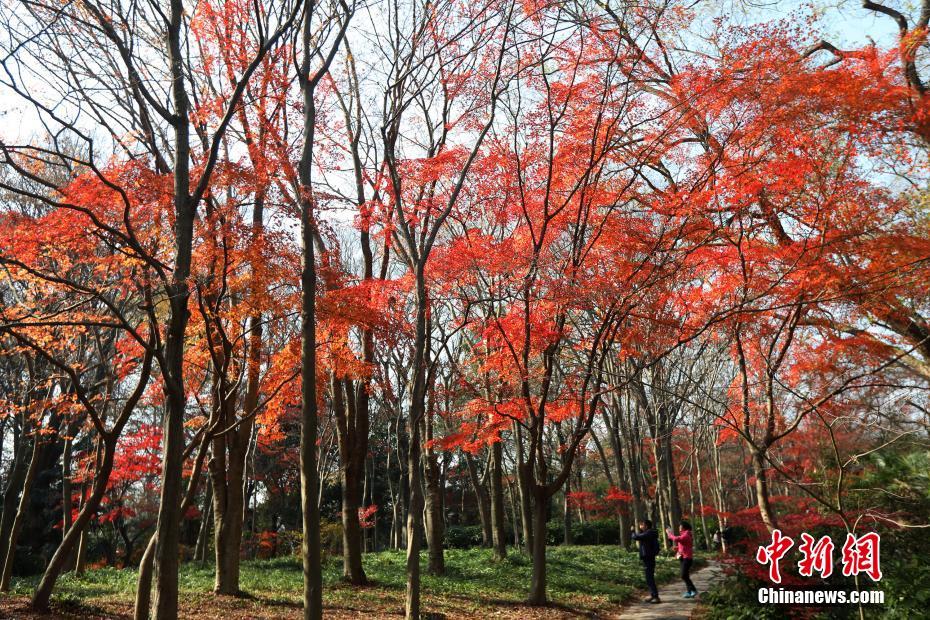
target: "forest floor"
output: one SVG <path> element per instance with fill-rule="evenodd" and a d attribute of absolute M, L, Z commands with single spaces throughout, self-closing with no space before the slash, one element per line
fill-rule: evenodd
<path fill-rule="evenodd" d="M 524 603 L 530 581 L 531 563 L 525 555 L 512 552 L 504 562 L 493 562 L 490 549 L 446 550 L 446 575 L 440 578 L 423 573 L 422 608 L 428 618 L 529 618 L 618 617 L 622 604 L 641 592 L 643 581 L 641 565 L 635 552 L 620 552 L 616 546 L 563 546 L 548 548 L 548 592 L 552 604 L 544 608 L 527 607 Z M 181 617 L 227 620 L 301 618 L 302 571 L 297 557 L 244 561 L 241 574 L 242 597 L 213 596 L 213 567 L 187 563 L 182 568 L 180 579 Z M 36 582 L 36 578 L 14 580 L 12 594 L 0 596 L 0 618 L 81 618 L 131 618 L 136 572 L 130 569 L 103 568 L 89 571 L 81 578 L 69 574 L 60 579 L 51 614 L 37 615 L 28 613 L 28 596 Z M 340 582 L 341 559 L 330 557 L 325 566 L 324 604 L 327 618 L 402 617 L 405 591 L 404 554 L 398 550 L 367 554 L 363 563 L 372 585 L 358 588 Z M 656 571 L 659 582 L 672 582 L 678 575 L 678 563 L 672 558 L 660 558 Z"/>

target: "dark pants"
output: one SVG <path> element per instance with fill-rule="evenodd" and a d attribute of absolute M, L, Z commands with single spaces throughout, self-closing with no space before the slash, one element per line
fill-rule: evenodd
<path fill-rule="evenodd" d="M 687 592 L 698 592 L 690 578 L 690 570 L 693 564 L 693 558 L 679 558 L 681 565 L 681 577 L 689 591 Z"/>
<path fill-rule="evenodd" d="M 653 557 L 641 557 L 642 563 L 643 561 L 646 582 L 652 596 L 656 598 L 659 596 L 655 579 L 655 573 L 656 559 L 654 555 Z"/>

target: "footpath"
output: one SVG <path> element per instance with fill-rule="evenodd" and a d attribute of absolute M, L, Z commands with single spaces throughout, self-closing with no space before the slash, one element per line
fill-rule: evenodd
<path fill-rule="evenodd" d="M 621 608 L 615 617 L 627 620 L 689 620 L 703 593 L 710 589 L 722 579 L 722 569 L 716 561 L 710 560 L 705 567 L 691 574 L 691 578 L 699 592 L 698 597 L 689 599 L 681 597 L 686 589 L 680 579 L 659 585 L 660 598 L 662 602 L 658 604 L 644 603 L 643 601 L 649 594 L 645 591 L 637 594 L 637 598 L 630 603 Z"/>

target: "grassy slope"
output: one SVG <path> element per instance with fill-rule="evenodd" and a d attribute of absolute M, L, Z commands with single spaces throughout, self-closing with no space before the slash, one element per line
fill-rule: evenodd
<path fill-rule="evenodd" d="M 512 553 L 505 562 L 493 563 L 489 549 L 446 550 L 447 576 L 439 577 L 423 574 L 423 610 L 453 618 L 495 615 L 499 617 L 559 617 L 608 612 L 643 585 L 642 569 L 636 555 L 610 546 L 586 546 L 582 547 L 553 547 L 548 550 L 549 597 L 556 605 L 544 611 L 522 607 L 530 579 L 531 566 L 527 556 Z M 303 573 L 296 558 L 280 558 L 273 560 L 243 562 L 241 585 L 249 597 L 240 599 L 212 597 L 213 580 L 212 568 L 184 564 L 181 575 L 182 612 L 187 617 L 260 618 L 299 617 Z M 405 582 L 403 552 L 392 551 L 366 555 L 364 565 L 373 586 L 357 589 L 340 583 L 341 559 L 330 558 L 325 567 L 327 617 L 384 616 L 402 613 Z M 88 619 L 94 609 L 103 617 L 119 617 L 130 612 L 136 574 L 134 570 L 98 569 L 78 578 L 68 574 L 61 579 L 57 590 L 58 610 Z M 665 557 L 658 563 L 657 578 L 661 583 L 677 577 L 677 561 Z M 35 583 L 34 578 L 14 582 L 15 593 L 28 595 Z M 672 591 L 677 594 L 677 583 Z"/>

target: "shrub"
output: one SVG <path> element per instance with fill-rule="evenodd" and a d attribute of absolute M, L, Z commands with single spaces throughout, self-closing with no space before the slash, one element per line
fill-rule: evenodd
<path fill-rule="evenodd" d="M 620 540 L 619 523 L 614 519 L 601 519 L 588 521 L 584 523 L 572 522 L 572 543 L 576 545 L 610 545 L 619 544 Z M 547 523 L 547 543 L 553 545 L 563 544 L 564 540 L 564 526 L 562 520 L 552 520 Z"/>
<path fill-rule="evenodd" d="M 471 525 L 467 526 L 455 525 L 446 528 L 445 537 L 445 543 L 447 548 L 460 548 L 462 549 L 480 546 L 483 540 L 482 533 L 482 527 L 479 525 Z"/>

